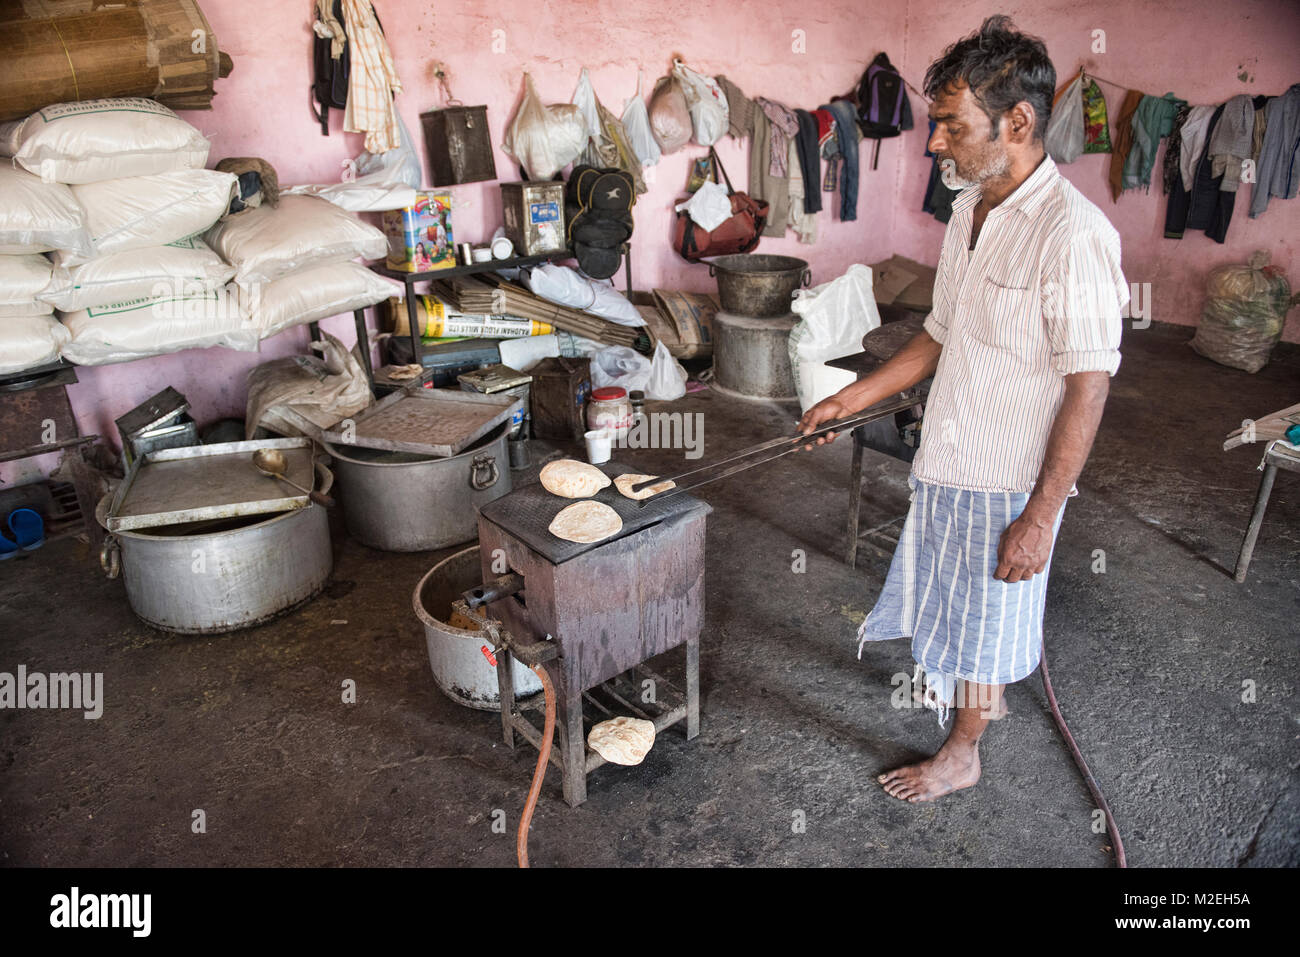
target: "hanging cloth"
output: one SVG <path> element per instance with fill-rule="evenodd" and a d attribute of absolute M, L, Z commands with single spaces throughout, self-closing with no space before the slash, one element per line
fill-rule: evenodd
<path fill-rule="evenodd" d="M 365 133 L 365 149 L 372 153 L 384 153 L 399 146 L 401 138 L 393 96 L 403 89 L 393 62 L 392 55 L 371 3 L 366 0 L 343 0 L 342 5 L 347 36 L 351 43 L 351 68 L 348 97 L 344 120 L 344 131 Z"/>

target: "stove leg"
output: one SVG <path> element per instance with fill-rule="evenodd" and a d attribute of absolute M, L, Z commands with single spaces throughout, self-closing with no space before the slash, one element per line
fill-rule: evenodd
<path fill-rule="evenodd" d="M 580 693 L 564 700 L 557 723 L 560 729 L 563 758 L 563 796 L 568 806 L 575 807 L 585 802 L 587 798 L 586 779 L 586 742 L 583 726 L 583 701 Z"/>
<path fill-rule="evenodd" d="M 699 731 L 699 640 L 698 636 L 694 638 L 689 638 L 686 643 L 686 681 L 687 719 L 686 736 L 688 740 L 695 738 Z"/>
<path fill-rule="evenodd" d="M 504 742 L 512 749 L 515 747 L 512 715 L 515 708 L 515 700 L 513 684 L 512 665 L 513 655 L 503 646 L 496 654 L 497 663 L 496 668 L 499 691 Z"/>

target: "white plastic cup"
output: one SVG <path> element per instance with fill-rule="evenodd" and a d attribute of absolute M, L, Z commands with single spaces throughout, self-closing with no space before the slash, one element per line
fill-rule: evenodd
<path fill-rule="evenodd" d="M 588 459 L 591 464 L 601 464 L 609 461 L 611 457 L 612 439 L 612 433 L 604 429 L 587 431 L 584 435 L 586 443 Z"/>
<path fill-rule="evenodd" d="M 493 259 L 502 260 L 510 258 L 514 250 L 512 242 L 504 236 L 493 238 L 490 248 Z"/>

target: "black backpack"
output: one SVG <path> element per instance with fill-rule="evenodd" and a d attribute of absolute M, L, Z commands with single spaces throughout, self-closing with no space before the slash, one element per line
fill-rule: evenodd
<path fill-rule="evenodd" d="M 901 131 L 913 129 L 912 116 L 903 78 L 890 62 L 886 53 L 881 52 L 874 59 L 862 76 L 855 95 L 857 107 L 858 124 L 864 136 L 876 140 L 873 154 L 872 169 L 876 169 L 881 139 L 896 137 Z"/>
<path fill-rule="evenodd" d="M 628 172 L 615 168 L 599 169 L 585 164 L 574 167 L 566 188 L 566 216 L 568 237 L 572 243 L 581 271 L 592 279 L 605 279 L 614 275 L 620 266 L 623 246 L 631 237 L 633 230 L 632 207 L 636 202 L 635 181 Z"/>
<path fill-rule="evenodd" d="M 347 101 L 350 72 L 350 46 L 345 42 L 340 58 L 336 61 L 331 55 L 332 39 L 314 35 L 314 49 L 313 114 L 320 123 L 322 135 L 329 135 L 329 108 L 345 109 Z M 341 0 L 333 0 L 333 16 L 341 26 L 344 21 Z"/>

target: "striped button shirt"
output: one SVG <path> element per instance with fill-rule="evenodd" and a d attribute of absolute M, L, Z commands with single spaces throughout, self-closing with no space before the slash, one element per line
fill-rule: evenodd
<path fill-rule="evenodd" d="M 974 490 L 1031 492 L 1038 477 L 1051 427 L 1064 395 L 1064 375 L 1087 371 L 1117 372 L 1122 315 L 1130 295 L 1121 269 L 1119 236 L 1101 211 L 1060 174 L 1052 158 L 1046 155 L 1034 173 L 986 217 L 973 252 L 968 250 L 979 186 L 967 187 L 954 200 L 938 266 L 932 309 L 923 326 L 943 347 L 926 407 L 922 441 L 912 467 L 915 476 L 926 483 Z"/>

